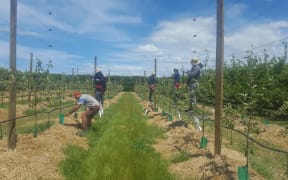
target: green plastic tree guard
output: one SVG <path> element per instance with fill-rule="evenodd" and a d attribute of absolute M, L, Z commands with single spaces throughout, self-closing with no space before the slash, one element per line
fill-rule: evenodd
<path fill-rule="evenodd" d="M 207 147 L 208 139 L 206 137 L 202 136 L 201 139 L 200 145 L 200 149 L 202 149 Z"/>
<path fill-rule="evenodd" d="M 168 120 L 171 121 L 173 120 L 173 118 L 171 114 L 168 115 Z"/>
<path fill-rule="evenodd" d="M 267 125 L 270 123 L 269 120 L 270 119 L 264 119 L 264 124 Z"/>
<path fill-rule="evenodd" d="M 241 166 L 243 167 L 238 167 L 238 180 L 249 180 L 248 169 L 248 167 L 246 166 Z"/>
<path fill-rule="evenodd" d="M 64 114 L 62 113 L 60 114 L 59 115 L 59 122 L 60 124 L 64 124 Z"/>
<path fill-rule="evenodd" d="M 163 118 L 166 114 L 164 110 L 162 110 L 162 116 Z"/>
<path fill-rule="evenodd" d="M 36 126 L 33 132 L 33 137 L 36 138 L 38 134 L 38 131 Z"/>

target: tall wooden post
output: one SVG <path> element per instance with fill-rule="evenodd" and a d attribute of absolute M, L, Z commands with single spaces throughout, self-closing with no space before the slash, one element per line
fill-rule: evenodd
<path fill-rule="evenodd" d="M 9 129 L 8 144 L 8 148 L 11 149 L 15 150 L 16 146 L 16 75 L 16 35 L 17 15 L 17 0 L 10 0 L 10 61 L 9 78 L 10 82 L 9 89 L 9 108 L 8 115 L 10 130 Z"/>
<path fill-rule="evenodd" d="M 224 0 L 217 0 L 217 31 L 216 52 L 216 89 L 215 110 L 215 149 L 214 151 L 216 155 L 221 155 L 221 145 L 222 141 L 221 124 L 222 111 L 223 101 L 223 74 L 224 44 L 224 11 L 223 13 L 224 7 Z"/>
<path fill-rule="evenodd" d="M 28 102 L 31 102 L 31 98 L 32 88 L 32 75 L 33 61 L 33 53 L 31 53 L 30 56 L 30 67 L 29 72 L 28 87 Z"/>
<path fill-rule="evenodd" d="M 157 84 L 156 87 L 154 90 L 154 109 L 156 109 L 157 104 L 157 100 L 156 102 L 157 99 L 156 96 L 157 98 L 156 94 Z M 157 77 L 157 59 L 155 58 L 154 62 L 154 66 L 155 78 Z"/>

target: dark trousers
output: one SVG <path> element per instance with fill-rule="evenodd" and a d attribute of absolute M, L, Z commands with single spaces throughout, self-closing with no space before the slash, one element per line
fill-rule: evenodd
<path fill-rule="evenodd" d="M 152 97 L 154 92 L 155 91 L 150 89 L 149 92 L 149 101 L 152 102 Z"/>
<path fill-rule="evenodd" d="M 95 96 L 96 100 L 100 103 L 101 103 L 102 107 L 104 106 L 104 92 L 102 91 L 97 91 L 96 89 Z"/>

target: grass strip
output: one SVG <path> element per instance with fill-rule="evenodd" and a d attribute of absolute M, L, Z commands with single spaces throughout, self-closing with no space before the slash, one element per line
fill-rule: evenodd
<path fill-rule="evenodd" d="M 167 169 L 168 165 L 167 161 L 161 159 L 160 154 L 155 152 L 155 151 L 151 146 L 154 138 L 158 137 L 162 134 L 161 130 L 155 127 L 147 125 L 141 105 L 137 101 L 137 100 L 132 94 L 126 93 L 119 100 L 116 104 L 110 106 L 104 113 L 105 118 L 96 121 L 87 136 L 90 147 L 87 151 L 76 146 L 71 146 L 65 150 L 67 158 L 62 164 L 62 169 L 67 179 L 107 179 L 128 180 L 136 179 L 151 180 L 155 179 L 159 180 L 163 179 L 164 180 L 174 179 L 174 177 L 168 173 Z"/>

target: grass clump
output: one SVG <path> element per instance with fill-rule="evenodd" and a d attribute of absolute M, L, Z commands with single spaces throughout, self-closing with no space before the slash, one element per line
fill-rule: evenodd
<path fill-rule="evenodd" d="M 171 161 L 173 163 L 178 163 L 186 161 L 190 159 L 191 157 L 191 156 L 188 152 L 184 151 L 180 151 L 180 154 L 179 154 L 174 157 L 173 158 Z"/>

